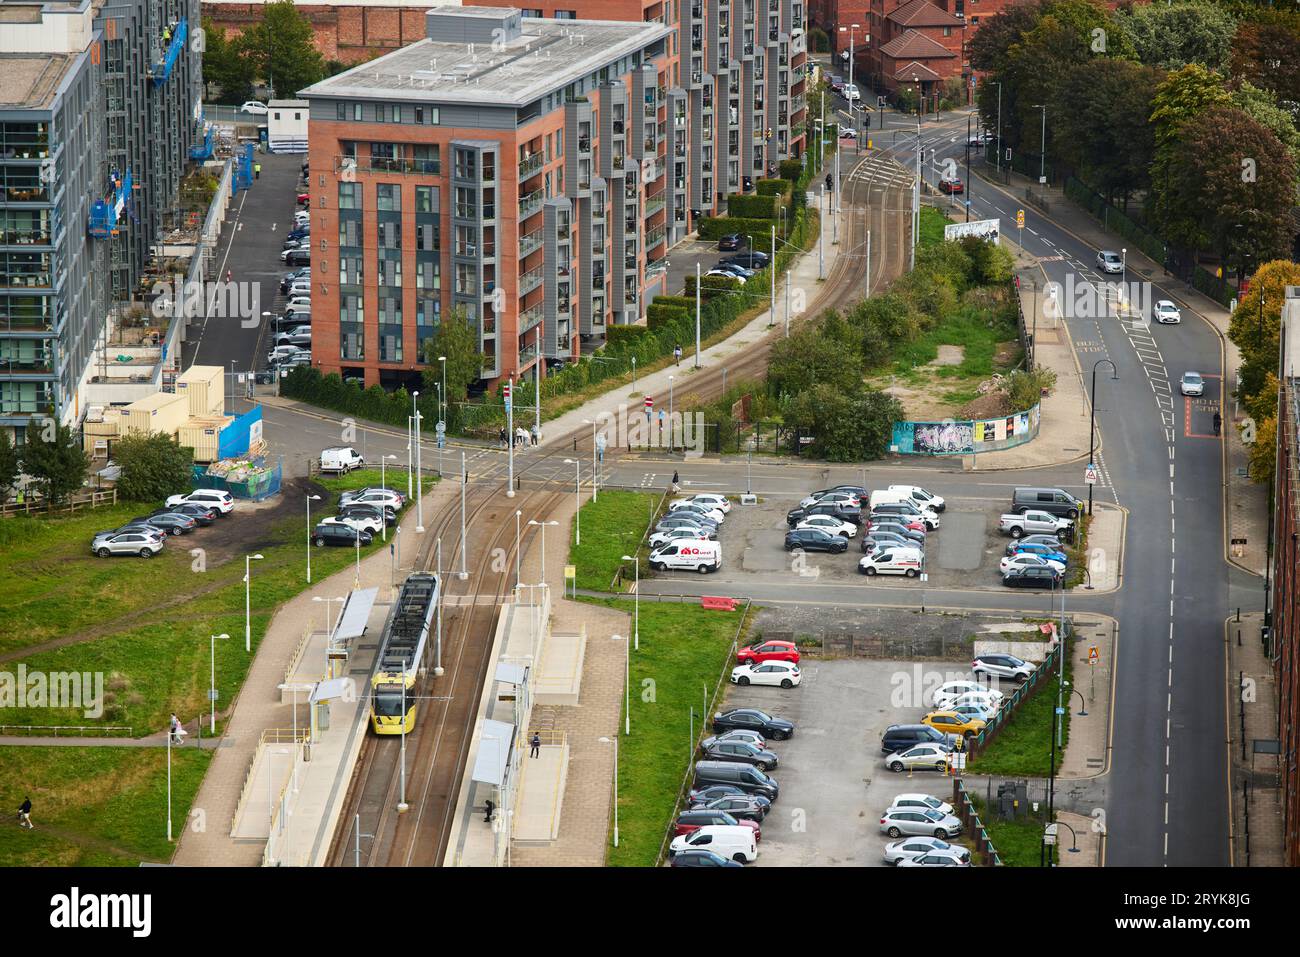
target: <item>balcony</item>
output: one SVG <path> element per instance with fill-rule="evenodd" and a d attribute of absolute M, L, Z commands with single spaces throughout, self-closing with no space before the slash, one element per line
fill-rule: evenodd
<path fill-rule="evenodd" d="M 538 228 L 520 237 L 518 255 L 521 260 L 541 247 L 544 241 L 544 229 Z"/>
<path fill-rule="evenodd" d="M 579 153 L 587 154 L 591 152 L 591 141 L 589 136 L 581 136 L 578 140 L 578 149 Z"/>
<path fill-rule="evenodd" d="M 645 204 L 645 216 L 647 220 L 663 209 L 666 203 L 666 200 L 663 191 L 651 197 L 648 197 Z"/>
<path fill-rule="evenodd" d="M 519 174 L 518 179 L 522 181 L 540 172 L 545 164 L 545 158 L 544 153 L 539 152 L 531 155 L 519 163 Z"/>
<path fill-rule="evenodd" d="M 31 230 L 14 230 L 0 230 L 0 246 L 8 245 L 13 246 L 48 245 L 52 244 L 52 233 L 49 229 Z"/>
<path fill-rule="evenodd" d="M 534 342 L 519 350 L 518 355 L 518 366 L 521 368 L 536 358 L 538 354 L 538 344 Z"/>
<path fill-rule="evenodd" d="M 519 219 L 522 220 L 540 211 L 541 210 L 545 199 L 544 190 L 539 189 L 525 194 L 519 201 Z"/>
<path fill-rule="evenodd" d="M 690 8 L 690 15 L 692 19 L 697 20 L 703 19 L 704 15 L 704 8 L 702 4 L 693 4 Z"/>
<path fill-rule="evenodd" d="M 379 172 L 407 175 L 438 175 L 440 171 L 440 161 L 427 159 L 411 160 L 380 157 L 365 159 L 342 156 L 335 156 L 335 172 L 352 167 L 356 172 L 367 173 Z"/>
<path fill-rule="evenodd" d="M 646 235 L 646 246 L 647 250 L 653 249 L 665 240 L 666 234 L 666 227 L 662 225 L 653 228 L 648 231 Z"/>
<path fill-rule="evenodd" d="M 518 333 L 521 335 L 537 326 L 544 319 L 544 302 L 539 302 L 533 306 L 520 312 L 518 318 Z"/>
<path fill-rule="evenodd" d="M 521 274 L 518 283 L 518 293 L 520 297 L 524 296 L 541 285 L 544 280 L 544 266 L 539 266 Z"/>

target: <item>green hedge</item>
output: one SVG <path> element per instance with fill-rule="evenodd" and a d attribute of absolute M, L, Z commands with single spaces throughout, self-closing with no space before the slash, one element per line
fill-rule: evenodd
<path fill-rule="evenodd" d="M 667 324 L 686 318 L 689 314 L 687 308 L 681 306 L 661 304 L 656 301 L 647 307 L 646 313 L 647 319 L 647 327 L 651 330 L 655 330 Z"/>
<path fill-rule="evenodd" d="M 716 241 L 722 236 L 734 232 L 746 235 L 769 237 L 774 221 L 770 219 L 745 218 L 729 217 L 701 217 L 697 222 L 699 238 L 705 241 Z"/>
<path fill-rule="evenodd" d="M 609 326 L 606 330 L 606 342 L 611 346 L 623 343 L 633 343 L 648 334 L 649 330 L 646 325 L 619 325 Z"/>
<path fill-rule="evenodd" d="M 794 182 L 798 180 L 804 169 L 804 165 L 801 160 L 795 159 L 787 159 L 780 162 L 779 167 L 779 174 L 781 178 Z"/>
<path fill-rule="evenodd" d="M 337 372 L 322 376 L 318 369 L 308 366 L 299 366 L 281 380 L 281 395 L 361 418 L 406 428 L 408 416 L 412 414 L 411 395 L 402 387 L 390 393 L 377 384 L 366 390 L 353 381 L 344 381 Z M 426 429 L 432 431 L 438 418 L 437 400 L 435 395 L 422 395 L 418 402 Z M 448 412 L 450 428 L 456 428 L 457 406 L 453 403 Z"/>
<path fill-rule="evenodd" d="M 757 180 L 755 187 L 758 194 L 762 196 L 778 194 L 788 200 L 792 190 L 792 184 L 790 180 L 778 178 L 768 179 Z"/>
<path fill-rule="evenodd" d="M 740 288 L 741 284 L 738 279 L 706 275 L 701 277 L 701 282 L 700 286 L 702 298 L 709 296 L 711 291 L 722 290 L 727 291 Z M 695 293 L 696 284 L 695 275 L 687 275 L 686 280 L 686 293 L 693 298 Z"/>
<path fill-rule="evenodd" d="M 695 303 L 694 297 L 661 294 L 656 296 L 652 302 L 655 304 L 678 306 L 685 309 L 694 311 Z"/>
<path fill-rule="evenodd" d="M 741 219 L 745 218 L 771 220 L 776 218 L 779 204 L 776 196 L 771 194 L 758 195 L 733 194 L 727 197 L 728 209 L 728 218 Z"/>

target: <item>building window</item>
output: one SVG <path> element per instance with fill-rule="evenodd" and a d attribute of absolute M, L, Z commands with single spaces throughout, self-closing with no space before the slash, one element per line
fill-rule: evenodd
<path fill-rule="evenodd" d="M 417 223 L 416 230 L 417 250 L 423 252 L 438 251 L 440 242 L 440 225 L 436 222 L 429 223 Z"/>
<path fill-rule="evenodd" d="M 457 178 L 475 180 L 477 176 L 477 161 L 475 151 L 458 148 L 455 152 L 454 174 Z"/>
<path fill-rule="evenodd" d="M 338 183 L 338 209 L 361 209 L 359 184 L 354 183 Z"/>
<path fill-rule="evenodd" d="M 570 10 L 556 10 L 554 18 L 557 20 L 573 20 L 577 19 L 576 15 L 576 11 Z"/>
<path fill-rule="evenodd" d="M 433 199 L 435 187 L 427 186 L 417 186 L 415 190 L 416 208 L 416 212 L 421 213 L 433 213 Z"/>
<path fill-rule="evenodd" d="M 417 262 L 417 290 L 428 291 L 440 291 L 440 263 L 434 259 L 423 259 Z"/>
<path fill-rule="evenodd" d="M 362 225 L 359 220 L 351 219 L 339 219 L 339 245 L 345 247 L 360 247 L 362 243 Z"/>
<path fill-rule="evenodd" d="M 417 145 L 413 149 L 413 157 L 417 171 L 432 175 L 440 175 L 440 149 L 438 145 L 424 146 Z"/>
<path fill-rule="evenodd" d="M 346 120 L 346 104 L 339 102 L 336 105 L 336 118 L 341 121 Z"/>
<path fill-rule="evenodd" d="M 376 191 L 377 210 L 382 211 L 400 211 L 401 207 L 400 194 L 400 186 L 393 184 L 377 184 Z"/>
<path fill-rule="evenodd" d="M 353 122 L 361 122 L 363 118 L 363 104 L 359 103 L 353 103 Z"/>
<path fill-rule="evenodd" d="M 401 223 L 394 221 L 379 222 L 377 229 L 378 245 L 380 249 L 401 250 Z"/>

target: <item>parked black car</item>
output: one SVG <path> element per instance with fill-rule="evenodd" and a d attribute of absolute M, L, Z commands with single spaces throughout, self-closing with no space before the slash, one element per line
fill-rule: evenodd
<path fill-rule="evenodd" d="M 807 507 L 798 507 L 790 510 L 787 514 L 787 524 L 792 528 L 805 518 L 814 515 L 828 515 L 855 525 L 860 524 L 861 510 L 843 505 L 817 503 Z"/>
<path fill-rule="evenodd" d="M 701 745 L 701 758 L 705 760 L 742 762 L 756 765 L 765 771 L 775 768 L 778 762 L 777 754 L 749 742 L 738 740 L 718 740 L 714 738 L 708 738 Z"/>
<path fill-rule="evenodd" d="M 720 237 L 718 241 L 718 249 L 722 251 L 734 251 L 742 249 L 746 243 L 746 239 L 744 235 L 739 233 L 730 233 Z"/>
<path fill-rule="evenodd" d="M 284 263 L 289 266 L 293 267 L 310 266 L 311 260 L 311 256 L 309 251 L 300 249 L 291 249 L 284 258 Z"/>
<path fill-rule="evenodd" d="M 1009 587 L 1019 587 L 1051 589 L 1063 578 L 1063 573 L 1050 566 L 1022 566 L 1012 568 L 1003 576 L 1002 583 Z"/>
<path fill-rule="evenodd" d="M 770 801 L 755 795 L 728 795 L 708 801 L 692 804 L 691 811 L 703 810 L 727 813 L 737 820 L 752 820 L 760 823 L 771 808 Z"/>
<path fill-rule="evenodd" d="M 713 801 L 726 797 L 739 797 L 745 799 L 752 799 L 761 809 L 765 816 L 771 808 L 771 800 L 765 796 L 757 794 L 752 794 L 735 785 L 725 784 L 716 784 L 702 788 L 693 788 L 688 791 L 687 798 L 688 804 L 695 805 L 708 804 Z"/>
<path fill-rule="evenodd" d="M 164 509 L 146 516 L 137 517 L 130 520 L 129 525 L 149 525 L 164 531 L 171 535 L 175 536 L 187 533 L 197 527 L 198 523 L 192 516 L 179 514 L 170 509 Z"/>
<path fill-rule="evenodd" d="M 880 750 L 884 754 L 894 754 L 920 744 L 935 744 L 948 748 L 954 745 L 954 737 L 925 724 L 898 724 L 889 726 L 882 737 Z"/>
<path fill-rule="evenodd" d="M 361 546 L 369 545 L 373 539 L 373 535 L 367 531 L 358 531 L 346 525 L 327 525 L 323 524 L 317 526 L 312 532 L 312 541 L 318 548 L 328 545 L 354 547 L 359 536 Z"/>
<path fill-rule="evenodd" d="M 847 552 L 848 540 L 843 536 L 814 528 L 791 529 L 786 535 L 784 544 L 785 550 L 790 551 L 798 550 L 827 552 L 837 554 Z"/>
<path fill-rule="evenodd" d="M 150 513 L 151 517 L 166 514 L 176 514 L 187 515 L 194 519 L 199 526 L 207 527 L 217 520 L 217 511 L 209 507 L 195 503 L 188 503 L 170 507 L 163 507 Z"/>
<path fill-rule="evenodd" d="M 756 270 L 766 268 L 769 262 L 769 257 L 766 253 L 755 251 L 747 251 L 723 258 L 720 263 L 737 265 L 747 269 Z"/>
<path fill-rule="evenodd" d="M 716 734 L 739 728 L 744 728 L 759 731 L 766 738 L 777 740 L 787 739 L 793 736 L 796 726 L 789 720 L 773 716 L 758 709 L 741 708 L 722 713 L 716 713 L 713 718 L 713 729 Z"/>

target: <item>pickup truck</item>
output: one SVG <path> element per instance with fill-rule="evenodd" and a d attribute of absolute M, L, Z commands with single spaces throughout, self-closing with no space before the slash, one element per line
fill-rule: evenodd
<path fill-rule="evenodd" d="M 1059 536 L 1073 524 L 1071 520 L 1057 517 L 1043 511 L 1029 510 L 1022 513 L 1005 513 L 1000 518 L 998 530 L 1017 539 L 1027 534 L 1055 534 Z"/>

